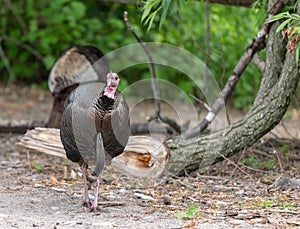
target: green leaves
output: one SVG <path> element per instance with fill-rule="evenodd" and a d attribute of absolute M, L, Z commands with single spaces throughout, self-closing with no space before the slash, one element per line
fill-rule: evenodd
<path fill-rule="evenodd" d="M 292 19 L 290 19 L 292 18 L 288 19 L 281 23 L 280 26 L 279 25 L 276 31 L 277 33 L 281 31 L 282 29 L 283 31 L 283 28 L 287 25 L 289 24 L 287 23 L 290 23 Z"/>
<path fill-rule="evenodd" d="M 160 0 L 152 0 L 145 2 L 143 9 L 142 20 L 143 24 L 147 26 L 148 24 L 148 29 L 149 31 L 152 25 L 153 21 L 162 8 Z"/>
<path fill-rule="evenodd" d="M 42 168 L 42 167 L 39 163 L 34 161 L 32 164 L 35 169 L 35 170 L 37 173 L 41 172 Z"/>
<path fill-rule="evenodd" d="M 283 20 L 283 21 L 278 27 L 276 31 L 277 32 L 282 32 L 283 36 L 283 38 L 288 40 L 288 48 L 291 54 L 295 52 L 295 57 L 297 65 L 298 65 L 299 61 L 300 43 L 300 15 L 295 13 L 283 12 L 272 17 L 269 21 L 269 22 L 273 22 L 279 20 Z"/>
<path fill-rule="evenodd" d="M 43 80 L 47 80 L 49 70 L 60 52 L 71 45 L 78 44 L 96 44 L 101 40 L 105 40 L 100 36 L 106 32 L 101 30 L 104 23 L 97 17 L 88 12 L 89 3 L 77 0 L 36 1 L 32 0 L 24 1 L 16 0 L 11 3 L 11 7 L 4 3 L 1 9 L 1 24 L 0 29 L 5 38 L 1 42 L 6 57 L 6 61 L 14 74 L 16 79 L 30 83 L 39 83 Z M 8 82 L 10 77 L 9 72 L 0 59 L 0 70 L 4 82 Z M 12 13 L 13 8 L 17 14 Z M 111 24 L 110 28 L 115 28 Z M 93 4 L 94 9 L 96 4 Z M 102 11 L 94 12 L 98 13 Z"/>
<path fill-rule="evenodd" d="M 275 161 L 273 160 L 260 161 L 254 158 L 254 156 L 252 156 L 242 159 L 241 163 L 252 167 L 258 169 L 265 169 L 265 168 L 269 169 L 273 169 L 275 164 Z"/>
<path fill-rule="evenodd" d="M 84 15 L 85 17 L 86 12 L 86 8 L 84 4 L 85 3 L 83 3 L 79 1 L 72 1 L 70 4 L 70 8 L 72 11 L 73 16 L 79 18 L 83 17 Z"/>
<path fill-rule="evenodd" d="M 153 24 L 153 22 L 156 17 L 160 17 L 160 18 L 159 26 L 160 30 L 165 21 L 168 13 L 169 12 L 173 13 L 182 8 L 183 5 L 185 1 L 183 0 L 150 0 L 145 2 L 145 4 L 142 9 L 143 11 L 142 17 L 142 21 L 145 26 L 148 26 L 148 30 L 150 30 Z"/>
<path fill-rule="evenodd" d="M 199 216 L 199 209 L 197 205 L 196 204 L 192 204 L 188 209 L 186 214 L 186 212 L 178 212 L 176 213 L 176 217 L 181 219 L 183 218 L 192 219 L 190 218 L 195 218 Z"/>

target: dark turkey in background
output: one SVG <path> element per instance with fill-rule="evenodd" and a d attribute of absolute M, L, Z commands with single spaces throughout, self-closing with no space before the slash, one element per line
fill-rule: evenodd
<path fill-rule="evenodd" d="M 106 61 L 103 57 L 103 53 L 97 48 L 93 46 L 83 46 L 75 45 L 77 46 L 72 46 L 62 51 L 53 66 L 49 76 L 48 83 L 49 88 L 54 98 L 53 105 L 46 127 L 53 128 L 60 128 L 61 121 L 64 103 L 69 94 L 81 83 L 92 82 L 99 82 L 106 83 L 106 76 L 109 71 L 108 63 Z"/>

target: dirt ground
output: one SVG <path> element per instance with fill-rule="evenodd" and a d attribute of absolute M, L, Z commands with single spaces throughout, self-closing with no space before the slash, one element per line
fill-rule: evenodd
<path fill-rule="evenodd" d="M 291 177 L 300 179 L 300 111 L 290 110 L 282 122 L 270 133 L 254 146 L 235 156 L 213 166 L 204 171 L 199 171 L 186 177 L 175 177 L 169 176 L 157 181 L 131 177 L 111 170 L 104 172 L 100 193 L 100 206 L 102 211 L 98 213 L 92 213 L 81 207 L 83 188 L 79 170 L 77 165 L 62 159 L 53 157 L 21 148 L 15 145 L 23 135 L 19 134 L 0 134 L 0 228 L 155 228 L 300 228 L 300 213 L 299 186 L 278 188 L 272 185 L 277 178 L 281 176 Z M 24 86 L 15 86 L 5 87 L 0 84 L 0 105 L 1 109 L 0 124 L 9 120 L 46 121 L 52 105 L 52 99 L 49 92 L 35 88 Z M 147 104 L 136 107 L 131 117 L 131 121 L 144 121 L 147 115 L 151 115 L 154 109 Z M 242 115 L 236 111 L 230 111 L 232 121 L 238 118 Z M 185 118 L 189 119 L 189 112 L 183 105 L 180 112 L 186 112 Z M 173 112 L 167 109 L 166 114 Z"/>

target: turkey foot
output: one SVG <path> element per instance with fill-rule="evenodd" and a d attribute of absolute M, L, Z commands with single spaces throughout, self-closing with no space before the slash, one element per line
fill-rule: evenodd
<path fill-rule="evenodd" d="M 90 209 L 91 208 L 93 204 L 91 200 L 87 199 L 89 200 L 84 200 L 82 204 L 82 207 L 85 207 Z"/>

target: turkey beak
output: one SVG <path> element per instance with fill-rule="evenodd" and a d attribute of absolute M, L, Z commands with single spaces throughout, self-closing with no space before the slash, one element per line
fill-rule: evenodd
<path fill-rule="evenodd" d="M 109 81 L 108 79 L 107 84 L 108 87 L 111 86 L 112 83 L 110 79 Z"/>

